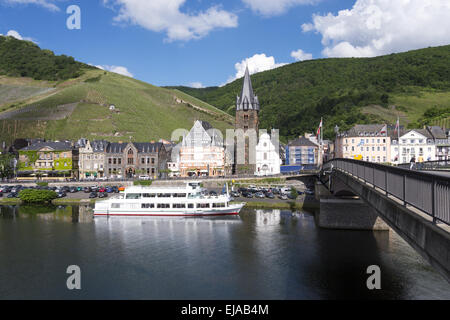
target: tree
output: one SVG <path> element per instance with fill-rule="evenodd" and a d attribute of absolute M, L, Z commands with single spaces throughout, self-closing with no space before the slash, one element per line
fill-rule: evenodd
<path fill-rule="evenodd" d="M 57 196 L 56 192 L 49 190 L 48 190 L 26 189 L 19 192 L 19 197 L 23 202 L 28 203 L 45 203 L 50 202 L 55 199 L 57 198 Z"/>
<path fill-rule="evenodd" d="M 14 156 L 10 154 L 0 154 L 0 178 L 3 178 L 1 179 L 12 177 L 14 174 L 14 168 L 13 164 L 14 160 Z"/>

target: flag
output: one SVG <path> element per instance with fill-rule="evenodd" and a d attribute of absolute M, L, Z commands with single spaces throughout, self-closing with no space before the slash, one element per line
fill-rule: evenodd
<path fill-rule="evenodd" d="M 399 131 L 400 123 L 399 124 L 399 119 L 398 117 L 397 122 L 395 127 L 394 134 L 395 134 Z"/>
<path fill-rule="evenodd" d="M 380 132 L 378 133 L 381 135 L 386 135 L 387 133 L 387 125 L 384 125 Z"/>
<path fill-rule="evenodd" d="M 323 120 L 322 118 L 317 132 L 317 136 L 320 137 L 321 130 L 323 125 Z"/>

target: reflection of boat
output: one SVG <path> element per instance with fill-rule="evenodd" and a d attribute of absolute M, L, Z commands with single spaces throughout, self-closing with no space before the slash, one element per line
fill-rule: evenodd
<path fill-rule="evenodd" d="M 110 198 L 106 200 L 96 202 L 94 213 L 95 216 L 174 216 L 193 217 L 214 216 L 237 215 L 246 203 L 231 204 L 228 189 L 225 195 L 211 196 L 206 196 L 202 194 L 202 189 L 199 182 L 186 183 L 185 187 L 144 187 L 140 186 L 128 187 L 116 197 Z"/>

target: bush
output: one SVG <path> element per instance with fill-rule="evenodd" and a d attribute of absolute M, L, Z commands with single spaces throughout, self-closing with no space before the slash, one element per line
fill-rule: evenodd
<path fill-rule="evenodd" d="M 290 191 L 291 196 L 295 199 L 297 199 L 298 195 L 298 193 L 296 189 L 295 188 L 291 188 L 291 193 Z"/>
<path fill-rule="evenodd" d="M 154 181 L 150 180 L 137 180 L 139 181 L 134 181 L 134 183 L 132 183 L 136 186 L 139 185 L 144 186 L 148 186 L 152 185 L 152 182 Z"/>
<path fill-rule="evenodd" d="M 50 202 L 55 199 L 57 198 L 57 196 L 56 192 L 49 190 L 26 189 L 21 191 L 20 190 L 19 197 L 24 203 L 45 203 Z"/>

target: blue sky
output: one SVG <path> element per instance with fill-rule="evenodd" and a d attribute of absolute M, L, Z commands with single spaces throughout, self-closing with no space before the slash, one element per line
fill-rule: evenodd
<path fill-rule="evenodd" d="M 248 64 L 252 73 L 269 69 L 300 60 L 329 57 L 374 56 L 430 46 L 450 44 L 450 1 L 446 0 L 228 0 L 90 0 L 77 1 L 67 0 L 0 0 L 0 33 L 33 40 L 42 48 L 53 50 L 57 54 L 71 55 L 80 61 L 130 75 L 136 78 L 159 86 L 170 85 L 214 86 L 223 84 L 243 75 L 243 68 Z M 78 5 L 81 10 L 81 30 L 69 30 L 66 26 L 67 15 L 66 8 L 71 5 Z"/>

